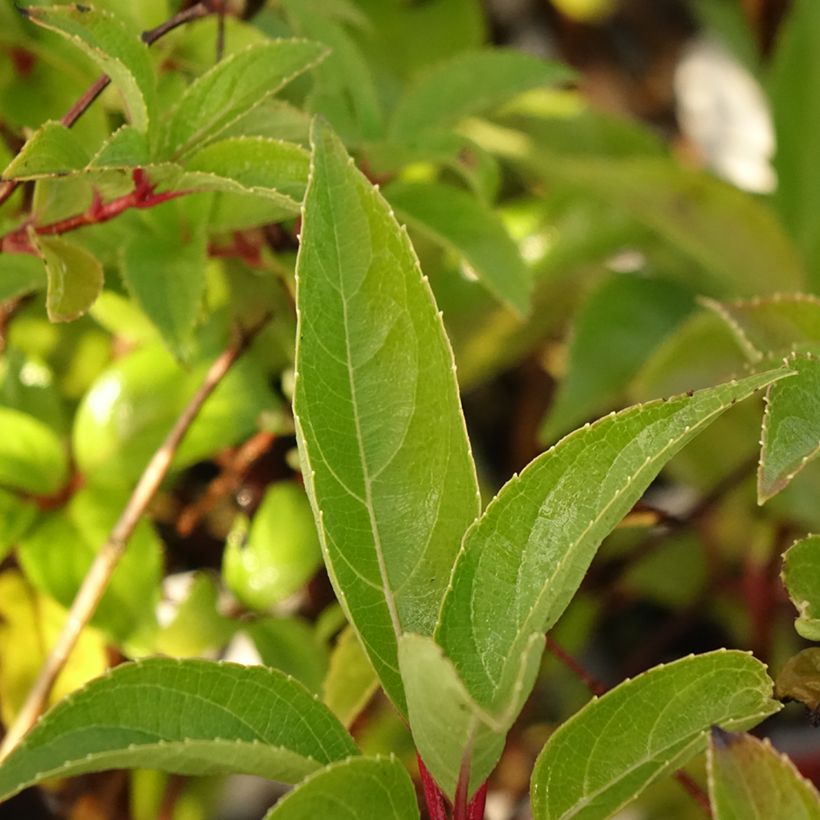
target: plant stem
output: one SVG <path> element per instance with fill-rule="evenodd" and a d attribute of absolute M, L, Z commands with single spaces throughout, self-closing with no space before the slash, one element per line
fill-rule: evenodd
<path fill-rule="evenodd" d="M 223 5 L 213 0 L 205 0 L 181 11 L 153 29 L 147 30 L 140 35 L 143 42 L 150 46 L 171 31 L 189 22 L 210 15 L 215 9 L 215 5 Z M 102 75 L 96 79 L 63 116 L 60 121 L 65 126 L 69 128 L 79 119 L 110 83 L 110 78 L 106 75 Z M 20 182 L 16 180 L 9 180 L 0 185 L 0 206 L 14 193 Z M 27 16 L 25 9 L 17 8 L 20 12 Z"/>
<path fill-rule="evenodd" d="M 267 321 L 268 317 L 248 331 L 238 333 L 228 346 L 212 364 L 199 388 L 182 412 L 164 441 L 155 452 L 142 474 L 126 506 L 88 571 L 74 599 L 61 632 L 15 720 L 0 747 L 0 761 L 14 748 L 33 725 L 43 710 L 55 681 L 64 667 L 84 628 L 91 619 L 124 552 L 130 537 L 165 476 L 184 437 L 206 400 Z"/>
<path fill-rule="evenodd" d="M 445 800 L 444 796 L 432 776 L 427 769 L 420 755 L 417 754 L 417 761 L 422 782 L 425 802 L 428 812 L 429 820 L 447 820 L 447 816 Z"/>
<path fill-rule="evenodd" d="M 590 673 L 574 658 L 559 645 L 551 635 L 546 636 L 546 646 L 549 651 L 582 681 L 590 692 L 597 696 L 603 695 L 608 691 L 607 687 Z M 673 775 L 677 781 L 691 797 L 697 801 L 705 811 L 707 815 L 711 816 L 711 805 L 708 797 L 694 780 L 684 770 L 678 770 Z"/>

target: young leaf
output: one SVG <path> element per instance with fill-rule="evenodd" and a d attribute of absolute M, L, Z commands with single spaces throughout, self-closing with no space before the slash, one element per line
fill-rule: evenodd
<path fill-rule="evenodd" d="M 542 441 L 552 442 L 589 418 L 609 410 L 652 351 L 683 319 L 692 308 L 692 297 L 688 291 L 668 281 L 625 275 L 616 275 L 608 280 L 591 295 L 576 316 L 574 329 L 569 348 L 568 372 L 560 384 L 541 432 Z"/>
<path fill-rule="evenodd" d="M 805 354 L 789 356 L 788 365 L 798 375 L 780 384 L 772 384 L 767 393 L 767 404 L 763 422 L 762 445 L 758 476 L 758 500 L 761 504 L 779 492 L 788 485 L 798 472 L 820 453 L 820 358 Z"/>
<path fill-rule="evenodd" d="M 150 156 L 146 136 L 131 125 L 124 125 L 119 128 L 104 142 L 88 164 L 91 169 L 100 168 L 129 169 L 150 164 Z"/>
<path fill-rule="evenodd" d="M 36 256 L 29 254 L 15 254 L 4 252 L 0 255 L 0 303 L 30 292 L 44 289 L 47 285 L 47 276 L 44 262 Z"/>
<path fill-rule="evenodd" d="M 297 265 L 297 303 L 299 317 L 294 409 L 305 481 L 313 506 L 328 569 L 339 597 L 389 695 L 402 711 L 405 707 L 396 654 L 398 637 L 405 631 L 431 633 L 461 535 L 479 511 L 477 483 L 459 403 L 452 356 L 434 300 L 408 239 L 393 218 L 388 205 L 352 163 L 338 139 L 318 121 L 313 125 L 313 160 L 304 209 L 302 238 Z"/>
<path fill-rule="evenodd" d="M 570 435 L 532 462 L 520 475 L 510 480 L 466 535 L 441 612 L 436 637 L 477 702 L 489 711 L 514 717 L 532 685 L 542 647 L 536 644 L 529 655 L 532 636 L 550 630 L 574 595 L 601 541 L 631 508 L 670 458 L 734 403 L 790 372 L 783 368 L 676 398 L 635 406 L 609 416 Z"/>
<path fill-rule="evenodd" d="M 108 12 L 77 3 L 72 5 L 58 6 L 28 6 L 24 11 L 27 17 L 35 23 L 60 34 L 79 48 L 108 76 L 121 93 L 132 125 L 140 132 L 145 132 L 152 117 L 156 101 L 155 76 L 147 46 L 115 16 Z"/>
<path fill-rule="evenodd" d="M 392 139 L 407 142 L 426 130 L 448 126 L 468 116 L 483 113 L 503 103 L 516 94 L 542 85 L 563 83 L 572 79 L 572 73 L 561 64 L 545 61 L 514 49 L 485 49 L 464 53 L 431 69 L 411 86 L 400 100 L 391 118 L 389 132 Z"/>
<path fill-rule="evenodd" d="M 265 816 L 264 820 L 314 820 L 318 818 L 349 818 L 357 820 L 418 820 L 419 814 L 415 790 L 406 769 L 394 758 L 355 757 L 331 764 L 311 775 L 286 796 Z"/>
<path fill-rule="evenodd" d="M 708 751 L 708 763 L 710 800 L 715 820 L 741 820 L 777 818 L 792 820 L 818 820 L 820 816 L 820 795 L 810 781 L 802 777 L 788 757 L 777 752 L 766 738 L 762 740 L 747 734 L 736 735 L 713 728 Z"/>
<path fill-rule="evenodd" d="M 276 40 L 253 45 L 224 59 L 199 78 L 188 88 L 172 114 L 165 132 L 162 156 L 171 160 L 189 152 L 205 140 L 212 141 L 237 119 L 255 107 L 299 75 L 321 61 L 327 52 L 320 44 L 297 40 Z"/>
<path fill-rule="evenodd" d="M 360 713 L 377 689 L 378 681 L 372 665 L 368 659 L 354 630 L 347 625 L 339 636 L 330 658 L 328 671 L 322 686 L 323 701 L 345 726 L 349 726 Z"/>
<path fill-rule="evenodd" d="M 0 801 L 42 780 L 116 768 L 149 768 L 185 774 L 247 773 L 293 783 L 324 765 L 357 753 L 351 737 L 322 704 L 300 685 L 281 673 L 265 668 L 195 660 L 155 659 L 121 665 L 52 708 L 0 766 Z"/>
<path fill-rule="evenodd" d="M 558 728 L 547 742 L 537 760 L 532 774 L 531 795 L 534 820 L 610 817 L 632 800 L 649 784 L 680 767 L 706 748 L 708 734 L 713 724 L 728 729 L 747 729 L 780 709 L 780 704 L 771 699 L 772 684 L 763 665 L 749 654 L 736 651 L 720 650 L 653 668 L 634 679 L 626 681 L 602 697 L 594 699 Z"/>
<path fill-rule="evenodd" d="M 528 313 L 531 278 L 517 247 L 497 215 L 465 191 L 440 182 L 413 183 L 395 182 L 384 190 L 385 197 L 395 208 L 400 218 L 445 247 L 461 255 L 487 289 L 522 317 Z"/>
<path fill-rule="evenodd" d="M 800 614 L 795 623 L 795 628 L 800 635 L 808 640 L 820 641 L 820 536 L 814 535 L 798 541 L 787 550 L 783 557 L 782 579 L 789 593 L 790 598 Z"/>
<path fill-rule="evenodd" d="M 102 290 L 104 279 L 103 267 L 96 258 L 84 248 L 60 237 L 40 236 L 32 233 L 32 237 L 45 264 L 48 281 L 46 305 L 49 318 L 52 322 L 63 322 L 72 321 L 83 315 L 92 305 Z"/>
<path fill-rule="evenodd" d="M 229 539 L 223 557 L 223 576 L 227 587 L 247 606 L 264 611 L 296 592 L 308 581 L 321 564 L 321 551 L 308 501 L 302 488 L 291 482 L 277 482 L 270 487 L 254 516 L 246 544 L 241 544 L 238 539 Z"/>
<path fill-rule="evenodd" d="M 65 448 L 53 430 L 44 423 L 25 413 L 6 407 L 0 407 L 0 484 L 40 494 L 52 494 L 61 488 L 67 478 L 68 464 Z"/>
<path fill-rule="evenodd" d="M 30 180 L 46 176 L 59 176 L 84 167 L 89 161 L 89 153 L 79 138 L 70 130 L 57 121 L 48 121 L 38 128 L 3 172 L 2 179 Z"/>
<path fill-rule="evenodd" d="M 120 259 L 120 270 L 127 287 L 144 312 L 157 328 L 171 351 L 181 360 L 188 356 L 196 320 L 199 315 L 205 286 L 205 269 L 207 262 L 207 243 L 202 225 L 184 226 L 181 212 L 173 202 L 155 210 L 144 220 L 144 229 L 136 232 L 122 249 Z"/>

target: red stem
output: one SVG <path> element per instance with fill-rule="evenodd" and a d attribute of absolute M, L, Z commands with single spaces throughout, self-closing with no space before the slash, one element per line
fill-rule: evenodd
<path fill-rule="evenodd" d="M 484 820 L 488 783 L 486 782 L 479 788 L 468 807 L 467 820 Z"/>
<path fill-rule="evenodd" d="M 429 820 L 447 820 L 447 816 L 445 800 L 444 796 L 432 776 L 427 769 L 420 755 L 417 754 L 417 760 L 423 788 L 425 802 L 429 816 Z"/>

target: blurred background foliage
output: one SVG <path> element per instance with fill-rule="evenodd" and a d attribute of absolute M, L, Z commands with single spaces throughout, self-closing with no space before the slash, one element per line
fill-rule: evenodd
<path fill-rule="evenodd" d="M 546 446 L 585 422 L 631 403 L 712 385 L 795 351 L 812 357 L 820 343 L 820 151 L 820 4 L 799 0 L 236 0 L 224 20 L 225 55 L 270 36 L 303 36 L 333 49 L 326 61 L 248 114 L 227 133 L 276 136 L 305 146 L 310 112 L 328 118 L 407 225 L 444 317 L 455 350 L 468 425 L 487 497 Z M 60 682 L 55 698 L 119 660 L 157 653 L 269 663 L 294 675 L 333 706 L 366 751 L 394 751 L 414 766 L 410 734 L 388 702 L 377 695 L 372 673 L 332 596 L 299 476 L 289 407 L 294 327 L 291 290 L 299 224 L 276 203 L 229 193 L 205 193 L 75 232 L 70 238 L 102 264 L 106 285 L 86 316 L 58 325 L 46 318 L 43 268 L 19 254 L 0 254 L 0 718 L 8 726 L 39 667 L 75 591 L 142 469 L 237 323 L 274 316 L 259 339 L 205 405 Z M 777 675 L 807 643 L 792 630 L 795 613 L 780 581 L 781 555 L 795 539 L 820 528 L 820 463 L 808 463 L 820 440 L 808 440 L 800 462 L 759 507 L 755 482 L 762 402 L 749 401 L 731 411 L 679 455 L 602 548 L 577 598 L 552 634 L 607 685 L 680 655 L 726 646 L 753 650 Z M 174 777 L 143 771 L 87 776 L 0 806 L 0 816 L 198 820 L 260 817 L 271 801 L 267 783 Z M 97 68 L 66 41 L 25 21 L 9 2 L 0 8 L 0 164 L 7 165 L 42 122 L 62 116 L 97 75 Z M 531 763 L 551 729 L 590 697 L 585 685 L 550 654 L 490 785 L 490 818 L 524 818 Z M 176 30 L 152 47 L 161 106 L 177 99 L 187 81 L 213 65 L 218 21 L 212 17 Z M 30 207 L 43 224 L 80 212 L 93 200 L 93 179 L 47 176 L 21 186 L 0 210 L 0 233 L 12 232 Z M 805 774 L 820 783 L 820 752 L 803 706 L 795 703 L 762 728 Z M 109 88 L 72 129 L 89 157 L 124 120 L 120 97 Z M 702 810 L 671 780 L 652 788 L 629 811 L 629 818 L 696 818 Z M 96 0 L 136 32 L 157 25 L 179 8 L 170 0 Z M 464 105 L 440 107 L 435 94 L 444 81 Z M 178 235 L 200 237 L 180 250 Z M 302 196 L 297 168 L 292 195 Z"/>

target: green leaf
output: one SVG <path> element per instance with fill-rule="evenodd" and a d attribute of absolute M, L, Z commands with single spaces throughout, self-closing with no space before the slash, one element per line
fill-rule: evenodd
<path fill-rule="evenodd" d="M 595 698 L 555 731 L 538 757 L 532 774 L 531 795 L 534 820 L 610 817 L 654 781 L 678 768 L 706 749 L 708 733 L 714 724 L 727 729 L 748 729 L 782 707 L 771 699 L 772 684 L 764 665 L 750 655 L 736 651 L 721 650 L 703 655 L 690 657 L 652 669 L 618 686 L 599 699 Z"/>
<path fill-rule="evenodd" d="M 786 551 L 783 557 L 782 578 L 791 599 L 800 614 L 795 623 L 795 627 L 799 634 L 808 640 L 820 641 L 820 536 L 814 535 L 798 541 Z"/>
<path fill-rule="evenodd" d="M 39 257 L 29 254 L 15 254 L 4 252 L 0 255 L 0 303 L 34 291 L 45 289 L 47 285 L 47 276 L 44 263 Z"/>
<path fill-rule="evenodd" d="M 35 504 L 1 488 L 0 490 L 0 561 L 6 557 L 30 528 L 38 516 L 39 510 Z"/>
<path fill-rule="evenodd" d="M 418 820 L 419 814 L 415 790 L 406 769 L 394 758 L 370 758 L 358 757 L 331 764 L 307 778 L 285 797 L 265 816 L 265 820 L 314 820 L 321 817 L 357 820 Z"/>
<path fill-rule="evenodd" d="M 301 686 L 281 673 L 262 668 L 195 660 L 154 659 L 121 665 L 64 701 L 47 714 L 0 767 L 0 800 L 42 780 L 116 768 L 144 767 L 185 774 L 247 773 L 292 783 L 326 764 L 357 753 L 352 739 L 334 717 Z"/>
<path fill-rule="evenodd" d="M 86 148 L 78 137 L 60 122 L 48 121 L 38 128 L 3 172 L 2 179 L 28 180 L 48 176 L 59 176 L 84 167 L 88 162 L 90 157 Z"/>
<path fill-rule="evenodd" d="M 134 32 L 112 14 L 77 3 L 63 6 L 30 6 L 25 9 L 26 16 L 35 23 L 60 34 L 79 48 L 108 76 L 122 95 L 131 124 L 140 132 L 145 132 L 152 117 L 156 102 L 155 75 L 147 47 Z"/>
<path fill-rule="evenodd" d="M 811 135 L 820 129 L 820 102 L 812 92 L 820 80 L 820 59 L 815 48 L 820 32 L 820 6 L 812 0 L 797 0 L 791 7 L 778 36 L 768 87 L 775 127 L 777 147 L 774 162 L 778 183 L 774 196 L 778 209 L 806 258 L 809 270 L 813 272 L 815 287 L 820 281 L 816 276 L 820 259 L 820 227 L 816 218 L 820 202 L 820 159 Z"/>
<path fill-rule="evenodd" d="M 436 637 L 478 703 L 497 714 L 507 714 L 510 721 L 531 689 L 542 647 L 538 642 L 529 657 L 526 653 L 534 635 L 541 635 L 553 626 L 576 591 L 601 541 L 631 508 L 670 458 L 733 404 L 789 372 L 783 368 L 695 393 L 632 407 L 579 429 L 533 461 L 519 476 L 512 477 L 466 535 L 441 612 Z"/>
<path fill-rule="evenodd" d="M 811 294 L 795 293 L 791 294 L 777 294 L 770 297 L 726 302 L 719 302 L 709 299 L 701 299 L 702 303 L 724 320 L 733 333 L 743 351 L 752 362 L 759 362 L 766 356 L 784 355 L 791 352 L 820 352 L 820 299 Z"/>
<path fill-rule="evenodd" d="M 0 484 L 44 495 L 54 493 L 62 487 L 68 476 L 68 462 L 66 450 L 59 438 L 49 426 L 29 415 L 7 407 L 0 407 Z"/>
<path fill-rule="evenodd" d="M 84 248 L 60 237 L 40 236 L 32 233 L 32 237 L 45 264 L 48 281 L 46 305 L 49 318 L 52 322 L 63 322 L 72 321 L 83 315 L 92 305 L 102 290 L 104 279 L 103 267 L 96 258 Z"/>
<path fill-rule="evenodd" d="M 323 701 L 344 725 L 349 727 L 365 706 L 377 689 L 378 681 L 372 665 L 368 659 L 354 630 L 348 625 L 341 633 L 331 654 L 328 671 L 322 686 Z"/>
<path fill-rule="evenodd" d="M 176 208 L 177 203 L 169 203 L 170 207 L 166 206 L 155 210 L 144 222 L 143 229 L 135 232 L 121 251 L 120 270 L 127 287 L 143 311 L 157 328 L 171 351 L 182 360 L 189 355 L 195 323 L 200 313 L 205 286 L 205 270 L 207 263 L 207 242 L 205 232 L 200 224 L 185 226 L 182 211 Z"/>
<path fill-rule="evenodd" d="M 147 166 L 150 162 L 149 151 L 145 135 L 132 126 L 124 125 L 118 129 L 102 144 L 97 152 L 88 163 L 90 169 L 101 168 L 129 169 L 140 166 Z"/>
<path fill-rule="evenodd" d="M 763 422 L 762 445 L 758 476 L 758 500 L 761 504 L 785 488 L 797 474 L 820 453 L 820 358 L 806 354 L 789 356 L 788 366 L 796 372 L 796 376 L 780 384 L 773 384 L 767 392 L 767 404 Z"/>
<path fill-rule="evenodd" d="M 296 592 L 313 576 L 321 564 L 321 550 L 309 503 L 303 489 L 294 483 L 282 481 L 274 484 L 268 489 L 259 508 L 255 513 L 247 540 L 244 544 L 235 538 L 228 540 L 223 557 L 223 576 L 227 587 L 245 606 L 264 611 Z"/>
<path fill-rule="evenodd" d="M 518 249 L 498 215 L 465 191 L 440 182 L 396 182 L 384 189 L 384 196 L 396 208 L 399 218 L 430 237 L 442 246 L 459 254 L 485 287 L 499 299 L 507 304 L 522 318 L 529 312 L 531 278 Z"/>
<path fill-rule="evenodd" d="M 540 434 L 543 441 L 553 441 L 586 420 L 609 409 L 620 400 L 627 385 L 653 350 L 682 320 L 692 308 L 692 297 L 685 289 L 667 281 L 628 275 L 617 275 L 609 279 L 590 296 L 577 314 L 568 353 L 567 374 L 560 384 Z"/>
<path fill-rule="evenodd" d="M 306 196 L 297 273 L 297 306 L 299 314 L 294 411 L 306 485 L 313 505 L 327 566 L 339 597 L 389 695 L 403 711 L 404 697 L 397 664 L 397 640 L 403 631 L 431 633 L 462 533 L 479 511 L 477 483 L 458 398 L 452 354 L 427 281 L 423 278 L 409 240 L 393 219 L 388 205 L 352 163 L 338 139 L 322 123 L 314 123 L 311 179 Z"/>
<path fill-rule="evenodd" d="M 129 486 L 140 476 L 153 452 L 161 443 L 178 416 L 199 386 L 210 363 L 210 357 L 197 357 L 190 370 L 183 369 L 165 349 L 156 344 L 147 346 L 117 361 L 100 375 L 83 398 L 75 417 L 72 437 L 73 449 L 79 470 L 97 482 Z M 261 413 L 276 409 L 279 405 L 266 382 L 264 374 L 247 359 L 236 364 L 207 400 L 185 437 L 174 459 L 172 469 L 177 470 L 208 457 L 248 436 L 257 429 L 257 420 Z"/>
<path fill-rule="evenodd" d="M 708 756 L 710 802 L 715 820 L 749 820 L 753 818 L 781 818 L 791 820 L 820 820 L 820 795 L 810 781 L 802 777 L 790 759 L 774 749 L 768 739 L 762 740 L 747 734 L 737 735 L 714 729 L 711 734 Z"/>
<path fill-rule="evenodd" d="M 211 141 L 220 135 L 228 126 L 276 92 L 297 76 L 320 62 L 327 52 L 320 44 L 297 40 L 276 40 L 251 46 L 224 59 L 199 78 L 188 88 L 172 114 L 165 133 L 163 156 L 173 158 L 186 154 L 205 141 Z"/>
<path fill-rule="evenodd" d="M 70 606 L 94 558 L 105 542 L 127 501 L 129 493 L 89 487 L 75 494 L 67 505 L 46 517 L 25 535 L 17 550 L 18 559 L 28 579 L 36 588 L 52 597 L 65 607 Z M 96 610 L 92 623 L 103 629 L 119 643 L 155 625 L 155 606 L 159 598 L 159 586 L 162 575 L 162 545 L 151 525 L 143 519 L 129 540 L 127 548 Z"/>
<path fill-rule="evenodd" d="M 547 84 L 552 85 L 569 81 L 573 76 L 571 71 L 559 63 L 545 61 L 514 49 L 484 49 L 464 53 L 431 69 L 412 84 L 399 101 L 390 121 L 389 132 L 392 139 L 406 142 L 426 130 L 448 126 L 468 116 L 484 113 L 502 104 L 518 93 Z"/>

